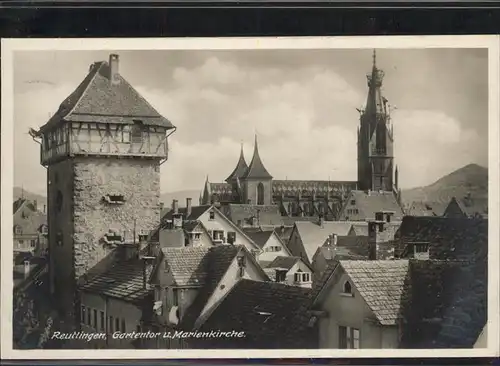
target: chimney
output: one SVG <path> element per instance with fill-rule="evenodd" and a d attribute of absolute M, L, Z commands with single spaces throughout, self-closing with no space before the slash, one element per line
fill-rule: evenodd
<path fill-rule="evenodd" d="M 186 219 L 191 215 L 192 209 L 192 198 L 186 198 Z"/>
<path fill-rule="evenodd" d="M 281 235 L 284 235 L 285 231 L 285 225 L 281 225 L 281 229 L 280 227 L 281 231 Z"/>
<path fill-rule="evenodd" d="M 33 206 L 35 211 L 37 211 L 38 210 L 37 201 L 38 200 L 33 200 Z"/>
<path fill-rule="evenodd" d="M 164 203 L 162 202 L 159 203 L 160 210 L 163 210 L 164 208 Z"/>
<path fill-rule="evenodd" d="M 119 84 L 119 77 L 118 79 L 119 71 L 119 56 L 116 54 L 110 54 L 109 59 L 110 79 L 111 85 L 115 85 Z"/>
<path fill-rule="evenodd" d="M 239 273 L 240 277 L 243 277 L 245 273 L 245 269 L 246 265 L 245 260 L 246 259 L 243 251 L 240 251 L 237 256 L 237 262 L 239 270 Z"/>
<path fill-rule="evenodd" d="M 24 274 L 25 278 L 29 276 L 30 270 L 30 266 L 31 268 L 30 262 L 29 260 L 25 260 L 24 263 Z"/>
<path fill-rule="evenodd" d="M 172 213 L 177 214 L 178 214 L 178 200 L 174 199 L 172 202 L 172 208 L 174 212 Z"/>
<path fill-rule="evenodd" d="M 44 203 L 43 208 L 43 213 L 46 214 L 46 206 Z"/>
<path fill-rule="evenodd" d="M 375 222 L 370 222 L 372 221 L 368 222 L 368 259 L 371 260 L 376 260 L 377 258 L 377 228 L 378 224 Z"/>
<path fill-rule="evenodd" d="M 322 229 L 324 226 L 324 218 L 322 214 L 320 214 L 319 217 L 319 225 Z"/>
<path fill-rule="evenodd" d="M 337 246 L 338 237 L 337 234 L 335 234 L 335 233 L 331 235 L 331 246 Z"/>

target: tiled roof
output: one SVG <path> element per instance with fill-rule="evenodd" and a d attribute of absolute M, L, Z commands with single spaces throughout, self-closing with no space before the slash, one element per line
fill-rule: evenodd
<path fill-rule="evenodd" d="M 40 233 L 42 225 L 47 225 L 47 215 L 41 212 L 30 209 L 29 213 L 24 217 L 20 214 L 21 210 L 17 211 L 13 218 L 14 227 L 19 226 L 22 231 L 22 235 L 36 235 Z"/>
<path fill-rule="evenodd" d="M 214 340 L 218 347 L 223 348 L 292 348 L 298 345 L 289 343 L 289 339 L 295 339 L 297 343 L 304 345 L 306 334 L 303 329 L 307 326 L 307 320 L 298 316 L 298 312 L 308 300 L 309 289 L 272 282 L 262 282 L 243 279 L 232 289 L 201 327 L 201 331 L 217 329 L 223 331 L 245 331 L 245 337 L 240 340 Z"/>
<path fill-rule="evenodd" d="M 272 179 L 272 177 L 264 166 L 259 154 L 258 148 L 257 137 L 255 137 L 254 153 L 251 161 L 247 169 L 241 178 L 244 179 Z"/>
<path fill-rule="evenodd" d="M 375 213 L 379 211 L 394 211 L 394 219 L 400 219 L 404 216 L 402 208 L 398 203 L 396 198 L 393 192 L 384 192 L 372 191 L 368 192 L 356 190 L 357 191 L 351 191 L 351 195 L 349 196 L 349 200 L 356 200 L 356 206 L 359 211 L 359 216 L 365 219 L 375 219 Z"/>
<path fill-rule="evenodd" d="M 452 200 L 456 200 L 459 205 L 461 209 L 467 216 L 472 217 L 479 215 L 484 216 L 482 217 L 487 217 L 488 213 L 488 198 L 481 198 L 463 197 L 465 198 L 457 199 L 453 198 Z"/>
<path fill-rule="evenodd" d="M 411 216 L 442 216 L 448 204 L 449 203 L 437 202 L 429 202 L 415 201 L 410 204 L 409 209 L 406 209 L 405 214 Z"/>
<path fill-rule="evenodd" d="M 243 152 L 243 145 L 241 148 L 240 156 L 237 164 L 235 168 L 231 174 L 230 174 L 226 180 L 226 182 L 228 182 L 236 179 L 242 177 L 245 172 L 247 171 L 248 167 L 248 166 L 245 160 Z"/>
<path fill-rule="evenodd" d="M 240 221 L 245 224 L 251 224 L 251 217 L 258 217 L 258 225 L 270 225 L 277 226 L 282 225 L 283 221 L 277 205 L 263 205 L 241 204 L 228 204 L 221 207 L 221 209 L 225 216 L 229 218 L 232 222 L 236 224 Z"/>
<path fill-rule="evenodd" d="M 204 286 L 207 274 L 207 264 L 209 248 L 205 247 L 183 247 L 181 248 L 162 248 L 166 265 L 165 270 L 171 273 L 174 281 L 174 285 L 179 286 Z"/>
<path fill-rule="evenodd" d="M 323 245 L 328 236 L 332 234 L 336 234 L 342 236 L 347 236 L 353 224 L 349 222 L 331 221 L 324 221 L 322 226 L 316 223 L 308 222 L 296 222 L 295 225 L 301 238 L 307 258 L 311 262 L 314 255 L 317 249 L 318 248 Z"/>
<path fill-rule="evenodd" d="M 220 246 L 212 247 L 207 253 L 205 261 L 205 271 L 206 275 L 205 280 L 205 284 L 187 310 L 181 320 L 180 327 L 183 329 L 191 330 L 194 325 L 201 312 L 218 284 L 226 272 L 236 256 L 239 250 L 245 250 L 244 246 L 221 245 Z"/>
<path fill-rule="evenodd" d="M 183 215 L 184 220 L 188 220 L 189 221 L 194 220 L 198 220 L 201 215 L 205 213 L 208 209 L 212 207 L 211 205 L 203 205 L 201 206 L 192 206 L 190 215 L 187 218 L 186 215 L 187 210 L 185 207 L 179 208 L 178 207 L 178 212 Z M 162 220 L 172 220 L 173 218 L 174 211 L 175 210 L 171 209 L 162 217 Z"/>
<path fill-rule="evenodd" d="M 398 241 L 397 246 L 397 256 L 408 256 L 408 251 L 411 251 L 413 243 L 429 243 L 431 259 L 441 259 L 458 258 L 468 255 L 472 247 L 479 247 L 488 242 L 488 220 L 484 219 L 431 217 L 421 217 L 405 216 L 399 229 L 396 236 Z"/>
<path fill-rule="evenodd" d="M 355 287 L 359 292 L 378 320 L 383 325 L 392 325 L 396 324 L 400 316 L 400 306 L 405 287 L 405 282 L 408 272 L 409 264 L 408 260 L 394 260 L 380 261 L 370 260 L 366 261 L 360 260 L 341 260 L 340 264 L 351 279 Z"/>
<path fill-rule="evenodd" d="M 256 244 L 262 249 L 269 239 L 273 233 L 273 231 L 257 231 L 259 232 L 243 230 L 248 237 Z"/>
<path fill-rule="evenodd" d="M 299 257 L 289 256 L 278 256 L 265 268 L 280 268 L 288 270 L 290 270 L 300 259 Z"/>
<path fill-rule="evenodd" d="M 58 110 L 48 122 L 40 130 L 49 128 L 63 121 L 89 122 L 130 124 L 135 120 L 141 120 L 145 125 L 160 126 L 169 129 L 174 128 L 173 124 L 158 113 L 124 78 L 118 73 L 116 83 L 112 84 L 110 80 L 110 65 L 105 61 L 93 63 L 87 76 L 71 95 L 62 102 Z"/>
<path fill-rule="evenodd" d="M 92 278 L 80 288 L 85 291 L 115 298 L 125 301 L 135 303 L 145 298 L 152 290 L 148 283 L 144 289 L 143 282 L 143 260 L 136 258 L 127 261 L 114 263 L 109 270 Z M 146 265 L 146 278 L 148 278 L 152 271 L 152 264 Z"/>

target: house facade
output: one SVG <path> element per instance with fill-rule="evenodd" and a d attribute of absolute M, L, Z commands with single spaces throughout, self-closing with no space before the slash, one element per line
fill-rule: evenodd
<path fill-rule="evenodd" d="M 244 231 L 227 218 L 222 212 L 213 205 L 195 206 L 188 206 L 184 208 L 179 208 L 177 200 L 173 200 L 172 209 L 165 214 L 162 219 L 162 225 L 166 224 L 175 229 L 182 227 L 182 221 L 196 221 L 204 226 L 198 228 L 203 228 L 209 236 L 214 245 L 224 244 L 243 245 L 250 251 L 260 252 L 260 248 L 246 235 Z"/>
<path fill-rule="evenodd" d="M 158 258 L 150 279 L 155 291 L 154 315 L 144 326 L 155 331 L 165 332 L 179 330 L 192 330 L 197 329 L 220 301 L 241 279 L 250 279 L 260 281 L 270 280 L 256 261 L 254 257 L 244 246 L 228 245 L 221 245 L 211 248 L 198 247 L 188 248 L 165 248 Z M 161 348 L 181 348 L 190 346 L 178 339 L 157 339 L 143 344 Z"/>
<path fill-rule="evenodd" d="M 333 264 L 320 281 L 314 300 L 313 309 L 324 314 L 318 319 L 319 337 L 319 347 L 333 349 L 337 348 L 360 349 L 398 348 L 399 342 L 398 314 L 404 287 L 404 282 L 408 269 L 408 261 L 348 261 L 341 260 Z"/>
<path fill-rule="evenodd" d="M 245 232 L 253 241 L 255 243 L 259 246 L 260 250 L 257 254 L 256 257 L 259 263 L 264 267 L 265 267 L 270 263 L 277 257 L 282 257 L 291 256 L 291 253 L 280 237 L 275 230 L 269 231 L 249 231 L 245 230 Z"/>
<path fill-rule="evenodd" d="M 293 286 L 298 286 L 306 288 L 311 288 L 313 275 L 311 267 L 306 264 L 300 257 L 287 256 L 283 257 L 279 256 L 274 259 L 265 269 L 265 271 L 275 282 L 287 284 Z"/>
<path fill-rule="evenodd" d="M 14 254 L 21 253 L 30 254 L 36 256 L 46 256 L 48 248 L 48 229 L 46 212 L 40 211 L 38 209 L 36 200 L 32 202 L 25 199 L 20 198 L 14 202 L 14 213 L 13 220 L 14 224 L 13 243 Z"/>

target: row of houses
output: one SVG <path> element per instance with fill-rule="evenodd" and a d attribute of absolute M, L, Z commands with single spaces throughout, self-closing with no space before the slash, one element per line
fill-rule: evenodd
<path fill-rule="evenodd" d="M 164 210 L 161 226 L 139 245 L 119 246 L 121 260 L 104 272 L 88 278 L 80 285 L 82 329 L 106 333 L 135 331 L 141 334 L 173 334 L 177 331 L 206 332 L 214 331 L 244 333 L 244 337 L 165 338 L 161 337 L 129 339 L 108 337 L 105 345 L 96 340 L 95 347 L 122 348 L 369 348 L 472 347 L 486 323 L 487 220 L 483 218 L 415 217 L 405 216 L 399 221 L 394 220 L 392 212 L 376 212 L 376 220 L 365 222 L 296 221 L 291 228 L 280 226 L 270 229 L 240 227 L 213 205 L 191 207 L 189 199 L 185 207 L 180 209 L 174 201 L 171 210 Z"/>

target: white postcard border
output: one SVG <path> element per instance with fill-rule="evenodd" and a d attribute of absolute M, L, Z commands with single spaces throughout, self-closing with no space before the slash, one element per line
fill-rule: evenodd
<path fill-rule="evenodd" d="M 500 36 L 490 35 L 466 35 L 462 36 L 384 36 L 362 37 L 270 37 L 248 38 L 162 38 L 42 39 L 2 39 L 1 44 L 1 153 L 2 184 L 1 189 L 1 229 L 1 320 L 1 355 L 2 359 L 164 359 L 187 358 L 291 358 L 404 357 L 490 357 L 499 355 L 499 277 L 500 241 L 499 218 L 500 118 Z M 49 350 L 12 350 L 12 302 L 13 286 L 12 275 L 13 245 L 12 227 L 13 177 L 13 53 L 17 51 L 54 50 L 161 50 L 231 50 L 258 49 L 325 49 L 330 48 L 352 49 L 361 48 L 388 48 L 397 49 L 434 48 L 489 48 L 489 54 L 489 252 L 488 275 L 488 324 L 487 349 L 437 349 L 415 350 L 395 349 L 351 350 L 329 349 L 278 350 Z"/>

